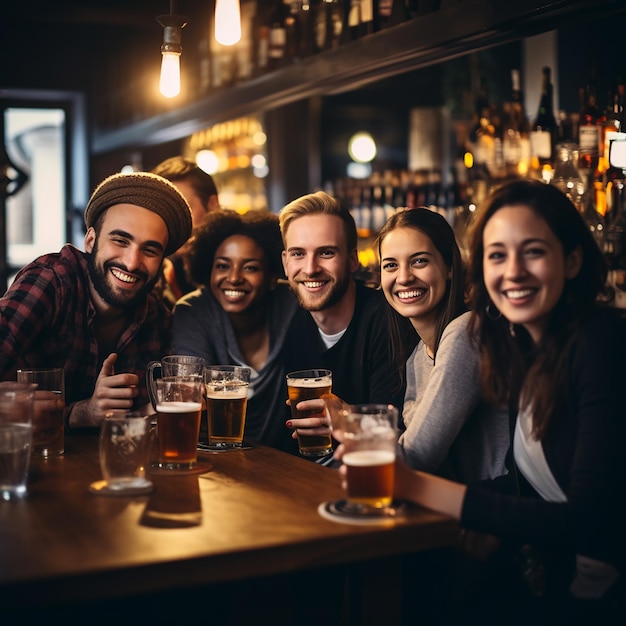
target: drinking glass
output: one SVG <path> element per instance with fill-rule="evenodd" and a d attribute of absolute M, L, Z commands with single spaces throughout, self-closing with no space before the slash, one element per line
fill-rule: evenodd
<path fill-rule="evenodd" d="M 394 488 L 398 411 L 394 406 L 381 404 L 349 405 L 343 414 L 342 435 L 345 451 L 342 460 L 347 469 L 347 495 L 348 507 L 355 513 L 367 514 L 375 510 L 383 511 L 392 505 Z"/>
<path fill-rule="evenodd" d="M 152 405 L 156 410 L 156 372 L 160 371 L 162 377 L 181 376 L 198 376 L 201 381 L 203 374 L 205 365 L 205 361 L 202 357 L 187 355 L 170 355 L 162 358 L 161 361 L 153 361 L 148 364 L 146 371 L 147 387 Z"/>
<path fill-rule="evenodd" d="M 205 378 L 209 447 L 217 450 L 238 449 L 242 448 L 245 425 L 249 382 L 251 372 L 250 367 L 230 365 L 210 365 L 205 370 Z"/>
<path fill-rule="evenodd" d="M 158 467 L 165 469 L 191 469 L 197 465 L 197 448 L 201 419 L 203 383 L 199 375 L 192 376 L 166 376 L 155 381 L 156 393 L 157 434 L 159 454 Z"/>
<path fill-rule="evenodd" d="M 296 405 L 301 401 L 321 398 L 326 395 L 330 394 L 332 386 L 332 371 L 325 369 L 311 369 L 291 372 L 286 375 L 292 418 L 297 419 L 314 416 L 319 412 L 312 410 L 297 410 Z M 332 452 L 332 439 L 330 435 L 303 435 L 297 432 L 299 451 L 301 455 L 314 457 L 325 456 Z"/>
<path fill-rule="evenodd" d="M 7 501 L 23 498 L 27 493 L 27 479 L 31 452 L 32 430 L 32 422 L 34 410 L 34 401 L 36 385 L 27 383 L 11 382 L 0 382 L 0 498 Z"/>
<path fill-rule="evenodd" d="M 92 484 L 90 491 L 107 495 L 137 495 L 152 492 L 153 485 L 146 475 L 149 458 L 151 435 L 150 417 L 142 413 L 114 410 L 106 413 L 101 424 L 99 443 L 99 458 L 103 481 Z"/>
<path fill-rule="evenodd" d="M 32 445 L 32 454 L 45 457 L 64 455 L 64 429 L 65 395 L 64 372 L 63 368 L 40 369 L 21 369 L 17 371 L 17 382 L 34 383 L 38 386 L 35 394 Z"/>

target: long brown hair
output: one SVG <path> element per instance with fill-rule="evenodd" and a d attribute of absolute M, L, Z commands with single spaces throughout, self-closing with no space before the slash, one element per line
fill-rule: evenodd
<path fill-rule="evenodd" d="M 469 299 L 474 323 L 478 326 L 481 355 L 481 378 L 485 398 L 496 404 L 519 401 L 521 406 L 531 410 L 533 417 L 533 434 L 538 439 L 543 439 L 552 421 L 567 403 L 567 375 L 570 351 L 581 322 L 591 312 L 606 282 L 607 268 L 605 259 L 577 209 L 563 193 L 553 186 L 538 181 L 514 180 L 495 189 L 480 208 L 469 233 Z M 566 257 L 578 248 L 582 251 L 582 264 L 577 276 L 566 280 L 562 295 L 551 312 L 547 327 L 540 345 L 534 345 L 527 331 L 521 326 L 510 326 L 508 320 L 501 316 L 490 300 L 483 278 L 483 235 L 486 224 L 496 212 L 504 206 L 526 206 L 543 219 L 560 242 Z"/>
<path fill-rule="evenodd" d="M 420 231 L 430 238 L 450 273 L 450 278 L 447 282 L 446 291 L 437 308 L 435 340 L 433 350 L 435 360 L 438 346 L 442 335 L 447 325 L 462 313 L 466 311 L 464 295 L 465 283 L 465 270 L 453 230 L 443 216 L 425 207 L 419 207 L 413 209 L 401 210 L 391 215 L 379 233 L 375 245 L 380 260 L 381 243 L 389 233 L 398 228 L 409 228 Z M 387 306 L 392 356 L 403 381 L 406 361 L 414 347 L 415 341 L 409 339 L 415 336 L 415 331 L 409 320 L 401 315 L 389 304 Z"/>

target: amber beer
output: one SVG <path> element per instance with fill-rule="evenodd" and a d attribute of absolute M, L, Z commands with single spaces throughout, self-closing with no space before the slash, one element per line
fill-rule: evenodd
<path fill-rule="evenodd" d="M 389 506 L 393 500 L 395 461 L 395 453 L 384 450 L 364 450 L 346 453 L 342 459 L 347 468 L 348 500 L 354 503 L 365 505 L 376 508 L 381 508 Z"/>
<path fill-rule="evenodd" d="M 394 489 L 397 436 L 397 409 L 391 405 L 367 404 L 350 406 L 344 417 L 343 424 L 344 428 L 343 437 L 345 452 L 342 460 L 346 467 L 347 499 L 349 504 L 354 505 L 364 512 L 370 509 L 385 509 L 392 505 Z"/>
<path fill-rule="evenodd" d="M 294 372 L 287 374 L 288 395 L 290 402 L 292 418 L 299 419 L 316 415 L 318 411 L 303 411 L 296 408 L 297 403 L 307 400 L 320 398 L 326 394 L 330 394 L 332 386 L 332 373 L 328 370 L 304 370 L 299 372 Z M 326 456 L 332 449 L 332 439 L 330 435 L 304 435 L 297 433 L 300 454 L 307 456 Z"/>
<path fill-rule="evenodd" d="M 157 417 L 157 428 L 159 448 L 159 465 L 168 469 L 185 468 L 193 468 L 197 461 L 197 445 L 199 434 L 202 403 L 197 402 L 171 401 L 158 403 L 156 407 Z"/>
<path fill-rule="evenodd" d="M 207 404 L 208 434 L 209 444 L 218 447 L 241 447 L 243 440 L 247 402 L 248 384 L 239 385 L 234 383 L 219 387 L 207 385 Z"/>
<path fill-rule="evenodd" d="M 56 455 L 64 454 L 64 414 L 65 404 L 62 392 L 46 391 L 35 391 L 32 447 L 33 453 L 46 457 Z"/>

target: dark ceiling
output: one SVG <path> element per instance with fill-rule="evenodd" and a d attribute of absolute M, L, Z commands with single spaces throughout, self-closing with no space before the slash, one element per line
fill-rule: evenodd
<path fill-rule="evenodd" d="M 0 16 L 0 54 L 4 61 L 0 69 L 0 87 L 31 87 L 61 89 L 88 89 L 94 82 L 97 88 L 98 75 L 103 72 L 108 59 L 122 58 L 125 50 L 134 54 L 141 49 L 154 52 L 155 63 L 159 62 L 163 29 L 156 20 L 157 16 L 172 12 L 188 16 L 189 21 L 183 33 L 183 48 L 187 36 L 200 29 L 207 29 L 213 0 L 182 0 L 175 2 L 160 0 L 16 0 L 4 4 Z"/>

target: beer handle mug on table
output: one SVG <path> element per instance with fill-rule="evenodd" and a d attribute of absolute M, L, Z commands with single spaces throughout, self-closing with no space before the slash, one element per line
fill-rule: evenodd
<path fill-rule="evenodd" d="M 31 452 L 32 430 L 32 422 L 34 411 L 34 401 L 36 385 L 28 383 L 12 382 L 0 382 L 0 499 L 8 501 L 23 498 L 27 493 L 27 481 Z"/>
<path fill-rule="evenodd" d="M 139 412 L 129 412 L 122 410 L 114 410 L 106 413 L 100 427 L 99 450 L 99 459 L 103 480 L 91 484 L 90 491 L 102 495 L 111 495 L 132 496 L 150 493 L 153 489 L 153 484 L 147 477 L 151 436 L 150 416 Z"/>
<path fill-rule="evenodd" d="M 161 361 L 153 361 L 149 363 L 146 369 L 146 385 L 152 406 L 156 409 L 157 400 L 155 372 L 159 371 L 162 377 L 181 376 L 197 376 L 202 380 L 205 364 L 205 360 L 201 357 L 186 355 L 169 355 L 162 358 Z"/>
<path fill-rule="evenodd" d="M 210 365 L 205 368 L 205 378 L 209 450 L 217 450 L 242 449 L 247 407 L 248 391 L 251 371 L 249 367 L 233 365 Z"/>
<path fill-rule="evenodd" d="M 325 369 L 311 369 L 291 372 L 286 375 L 289 399 L 291 408 L 292 419 L 297 419 L 314 416 L 318 412 L 306 411 L 301 411 L 296 408 L 297 404 L 302 401 L 321 398 L 331 393 L 332 383 L 332 371 Z M 332 453 L 332 437 L 328 435 L 304 435 L 297 432 L 299 451 L 301 455 L 315 457 L 326 456 Z"/>
<path fill-rule="evenodd" d="M 65 385 L 63 368 L 43 368 L 39 369 L 21 369 L 17 371 L 17 382 L 32 383 L 37 385 L 34 404 L 32 454 L 45 457 L 64 455 L 64 436 L 65 424 L 64 420 L 65 406 Z"/>
<path fill-rule="evenodd" d="M 156 409 L 158 452 L 158 458 L 157 467 L 170 470 L 183 469 L 193 469 L 197 464 L 197 449 L 200 427 L 203 393 L 203 387 L 202 378 L 196 375 L 189 376 L 165 376 L 155 381 L 156 393 Z"/>
<path fill-rule="evenodd" d="M 397 437 L 398 411 L 394 406 L 381 404 L 365 404 L 361 405 L 350 405 L 343 413 L 343 442 L 345 450 L 342 460 L 347 469 L 347 509 L 356 514 L 369 514 L 378 511 L 382 514 L 390 510 L 393 501 Z"/>

